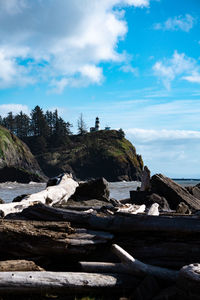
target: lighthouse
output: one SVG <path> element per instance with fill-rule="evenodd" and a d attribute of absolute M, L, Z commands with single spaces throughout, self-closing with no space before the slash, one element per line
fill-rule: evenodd
<path fill-rule="evenodd" d="M 98 117 L 96 117 L 95 126 L 95 131 L 99 131 L 100 125 L 99 124 L 100 122 Z"/>
<path fill-rule="evenodd" d="M 90 132 L 94 132 L 99 131 L 100 127 L 99 123 L 100 124 L 99 118 L 97 116 L 95 122 L 95 127 L 91 127 L 90 130 Z"/>

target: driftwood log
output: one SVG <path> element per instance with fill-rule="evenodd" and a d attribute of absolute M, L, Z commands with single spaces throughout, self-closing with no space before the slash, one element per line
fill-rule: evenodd
<path fill-rule="evenodd" d="M 56 208 L 41 204 L 37 204 L 24 210 L 21 216 L 31 220 L 56 221 L 67 221 L 84 226 L 101 230 L 109 230 L 110 232 L 123 233 L 128 233 L 142 231 L 150 231 L 162 232 L 164 231 L 170 233 L 200 233 L 200 226 L 199 217 L 184 216 L 158 216 L 138 215 L 126 214 L 120 213 L 113 216 L 103 216 L 88 212 Z"/>
<path fill-rule="evenodd" d="M 53 208 L 42 204 L 38 204 L 24 210 L 22 215 L 28 219 L 48 220 L 57 221 L 70 221 L 72 225 L 87 228 L 94 230 L 102 230 L 114 234 L 113 242 L 119 245 L 128 251 L 132 255 L 138 259 L 146 263 L 159 266 L 171 268 L 171 267 L 180 268 L 193 262 L 200 261 L 200 221 L 199 217 L 185 216 L 155 216 L 139 215 L 121 214 L 121 213 L 111 216 L 107 216 L 93 213 Z M 101 254 L 105 261 L 108 255 L 106 246 Z"/>
<path fill-rule="evenodd" d="M 72 176 L 68 174 L 64 174 L 61 179 L 58 185 L 54 186 L 49 186 L 44 190 L 30 195 L 20 202 L 16 202 L 3 204 L 0 204 L 0 215 L 3 217 L 11 213 L 18 213 L 22 211 L 24 209 L 35 204 L 36 203 L 41 203 L 49 205 L 52 205 L 61 201 L 62 201 L 66 202 L 69 198 L 75 191 L 78 185 L 78 183 L 72 179 Z"/>
<path fill-rule="evenodd" d="M 160 279 L 172 281 L 176 281 L 178 276 L 178 271 L 168 269 L 150 265 L 144 263 L 134 258 L 127 252 L 119 246 L 113 243 L 112 247 L 112 251 L 119 257 L 122 262 L 123 263 L 112 263 L 90 262 L 80 262 L 81 268 L 82 266 L 83 271 L 90 272 L 94 272 L 96 269 L 96 272 L 104 273 L 108 272 L 115 273 L 120 273 L 131 274 L 136 276 L 143 277 L 150 275 Z"/>
<path fill-rule="evenodd" d="M 29 258 L 35 256 L 47 256 L 52 257 L 57 255 L 80 254 L 88 253 L 96 248 L 97 245 L 106 243 L 113 238 L 113 235 L 107 232 L 95 231 L 84 229 L 73 229 L 68 222 L 49 222 L 27 221 L 16 221 L 0 220 L 0 259 L 9 258 Z"/>
<path fill-rule="evenodd" d="M 0 294 L 42 294 L 50 293 L 63 294 L 73 294 L 89 292 L 101 293 L 111 292 L 118 293 L 120 288 L 127 289 L 131 290 L 135 288 L 139 283 L 138 279 L 132 276 L 123 275 L 115 274 L 77 273 L 69 272 L 70 273 L 60 272 L 0 272 Z"/>

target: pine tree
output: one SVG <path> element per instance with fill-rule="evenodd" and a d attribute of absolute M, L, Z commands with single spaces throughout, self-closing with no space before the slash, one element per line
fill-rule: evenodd
<path fill-rule="evenodd" d="M 37 136 L 42 136 L 45 138 L 47 138 L 49 135 L 49 129 L 48 124 L 42 109 L 38 106 L 37 106 L 32 110 L 31 115 L 31 124 L 30 128 L 31 128 L 32 135 Z"/>
<path fill-rule="evenodd" d="M 30 120 L 29 116 L 25 114 L 24 114 L 21 110 L 19 114 L 15 116 L 16 131 L 16 135 L 20 138 L 22 139 L 28 136 L 30 132 Z"/>
<path fill-rule="evenodd" d="M 83 135 L 87 133 L 87 126 L 83 119 L 83 117 L 82 112 L 77 122 L 78 128 L 78 134 Z"/>
<path fill-rule="evenodd" d="M 15 133 L 15 127 L 16 129 L 15 124 L 15 119 L 12 112 L 9 112 L 7 116 L 8 117 L 3 118 L 3 122 L 2 122 L 4 127 L 5 127 L 14 133 Z"/>

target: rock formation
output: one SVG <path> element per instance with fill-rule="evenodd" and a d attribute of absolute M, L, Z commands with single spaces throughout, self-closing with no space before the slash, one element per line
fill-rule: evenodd
<path fill-rule="evenodd" d="M 32 181 L 40 182 L 45 180 L 45 177 L 40 168 L 36 160 L 30 151 L 26 144 L 25 144 L 18 138 L 8 130 L 1 126 L 0 127 L 0 182 L 11 181 L 16 181 L 20 182 L 25 183 Z"/>
<path fill-rule="evenodd" d="M 135 147 L 126 139 L 120 135 L 120 131 L 112 130 L 107 131 L 103 130 L 96 132 L 88 133 L 82 136 L 78 135 L 69 136 L 70 140 L 69 146 L 65 146 L 65 148 L 53 150 L 42 154 L 36 157 L 44 173 L 49 177 L 53 177 L 61 173 L 69 172 L 75 175 L 78 179 L 83 180 L 104 177 L 107 181 L 132 180 L 141 180 L 141 178 L 143 167 L 143 162 L 141 156 L 137 155 Z"/>

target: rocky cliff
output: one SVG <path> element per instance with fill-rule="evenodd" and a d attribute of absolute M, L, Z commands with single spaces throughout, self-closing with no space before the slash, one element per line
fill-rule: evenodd
<path fill-rule="evenodd" d="M 65 148 L 49 151 L 36 157 L 42 169 L 46 175 L 50 177 L 55 176 L 62 172 L 73 172 L 77 178 L 83 180 L 100 177 L 105 177 L 108 181 L 131 180 L 140 180 L 143 166 L 143 162 L 141 156 L 137 155 L 135 147 L 126 139 L 125 139 L 120 131 L 112 130 L 108 131 L 102 130 L 97 132 L 88 133 L 82 136 L 74 135 L 75 136 L 70 136 L 68 144 Z"/>
<path fill-rule="evenodd" d="M 11 181 L 16 181 L 20 182 L 27 183 L 31 181 L 44 181 L 45 178 L 36 160 L 32 154 L 27 146 L 18 138 L 8 130 L 1 126 L 0 127 L 0 182 Z"/>

